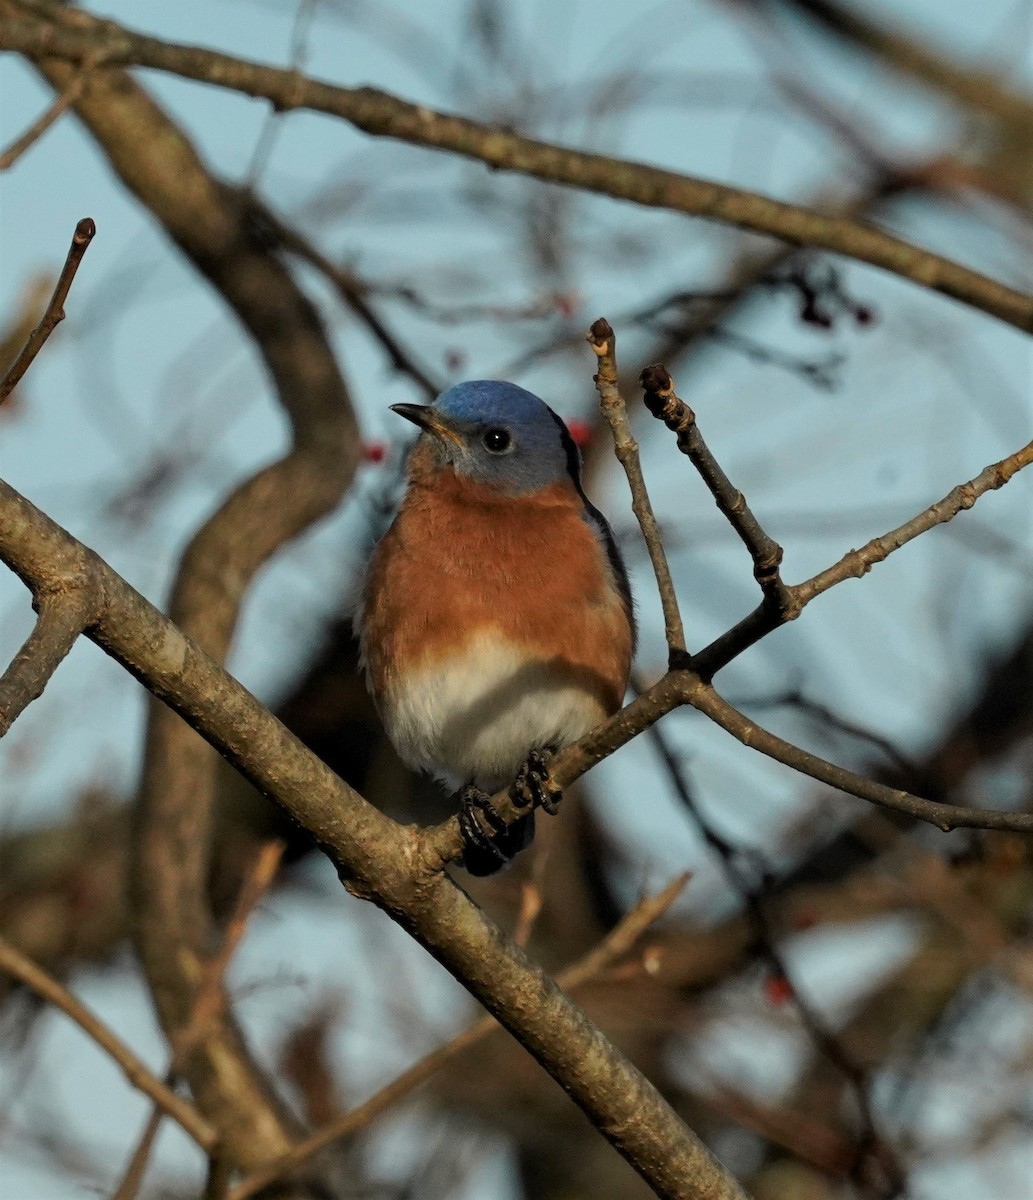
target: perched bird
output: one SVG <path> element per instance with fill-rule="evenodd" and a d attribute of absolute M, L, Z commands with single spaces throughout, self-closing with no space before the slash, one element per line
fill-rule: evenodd
<path fill-rule="evenodd" d="M 391 408 L 423 431 L 408 457 L 408 487 L 397 516 L 373 552 L 357 622 L 368 683 L 387 733 L 403 760 L 462 791 L 463 864 L 472 874 L 491 874 L 532 840 L 535 803 L 554 811 L 556 795 L 547 789 L 547 755 L 573 742 L 621 706 L 628 681 L 636 634 L 627 575 L 610 527 L 582 491 L 580 454 L 562 420 L 540 398 L 509 382 L 475 381 L 453 386 L 429 406 L 398 403 Z M 530 811 L 507 829 L 487 803 L 487 797 L 517 780 Z"/>

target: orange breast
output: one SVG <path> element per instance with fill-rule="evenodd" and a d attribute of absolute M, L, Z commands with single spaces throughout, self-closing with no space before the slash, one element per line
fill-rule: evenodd
<path fill-rule="evenodd" d="M 527 649 L 529 656 L 560 667 L 597 699 L 606 714 L 619 709 L 629 678 L 632 643 L 631 627 L 603 546 L 583 515 L 583 503 L 571 483 L 563 482 L 529 496 L 506 497 L 446 470 L 414 476 L 396 520 L 373 553 L 362 612 L 364 651 L 374 696 L 381 698 L 392 692 L 404 678 L 461 647 L 474 634 L 488 626 L 498 629 L 505 639 Z"/>

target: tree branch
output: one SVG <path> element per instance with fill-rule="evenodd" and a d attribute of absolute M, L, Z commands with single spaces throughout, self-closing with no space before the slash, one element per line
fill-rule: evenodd
<path fill-rule="evenodd" d="M 486 1016 L 473 1024 L 447 1043 L 426 1055 L 356 1108 L 331 1121 L 301 1142 L 284 1158 L 253 1173 L 230 1191 L 227 1200 L 248 1200 L 263 1188 L 332 1144 L 352 1135 L 404 1098 L 429 1079 L 448 1062 L 500 1028 L 494 1017 Z M 572 992 L 593 979 L 631 949 L 642 934 L 668 910 L 684 889 L 691 876 L 685 873 L 676 878 L 661 891 L 638 902 L 596 947 L 576 963 L 557 974 L 556 982 L 564 991 Z"/>
<path fill-rule="evenodd" d="M 38 698 L 54 673 L 93 618 L 99 601 L 86 579 L 66 579 L 57 582 L 56 588 L 40 591 L 35 602 L 38 614 L 33 630 L 0 679 L 0 737 L 4 736 L 29 703 Z"/>
<path fill-rule="evenodd" d="M 156 1138 L 161 1126 L 164 1113 L 158 1105 L 154 1105 L 110 1200 L 135 1200 L 147 1170 Z"/>
<path fill-rule="evenodd" d="M 0 28 L 0 49 L 16 50 L 35 60 L 59 58 L 77 63 L 102 50 L 106 62 L 149 67 L 265 99 L 281 110 L 304 108 L 343 118 L 368 133 L 458 154 L 492 166 L 651 207 L 665 208 L 737 226 L 796 244 L 822 248 L 871 264 L 981 310 L 1027 332 L 1033 330 L 1033 298 L 949 260 L 847 217 L 822 214 L 743 190 L 629 161 L 567 149 L 465 118 L 435 111 L 373 88 L 343 88 L 198 47 L 170 43 L 133 32 L 116 23 L 45 4 L 19 5 L 20 11 L 40 14 L 7 20 Z"/>
<path fill-rule="evenodd" d="M 791 596 L 780 575 L 779 569 L 783 555 L 782 547 L 766 534 L 747 504 L 743 493 L 734 487 L 708 448 L 698 428 L 693 410 L 675 395 L 673 382 L 667 369 L 661 363 L 644 368 L 641 377 L 645 404 L 649 411 L 677 435 L 677 447 L 688 456 L 711 492 L 720 511 L 725 515 L 751 555 L 755 576 L 764 594 L 765 606 L 778 621 L 784 620 L 791 606 Z"/>
<path fill-rule="evenodd" d="M 82 259 L 96 232 L 96 226 L 92 218 L 86 217 L 79 221 L 54 291 L 41 321 L 33 330 L 20 354 L 0 381 L 0 406 L 6 400 L 25 373 L 55 328 L 65 317 L 63 306 Z"/>
<path fill-rule="evenodd" d="M 108 69 L 92 71 L 74 108 L 126 186 L 154 216 L 235 313 L 257 345 L 292 427 L 293 443 L 287 455 L 238 486 L 189 544 L 180 566 L 169 607 L 176 624 L 219 660 L 228 652 L 244 592 L 257 570 L 280 546 L 337 505 L 358 464 L 360 440 L 349 397 L 319 315 L 260 236 L 250 197 L 213 177 L 188 139 L 146 92 L 121 71 Z M 137 944 L 163 1027 L 174 1048 L 193 1019 L 214 933 L 207 895 L 218 759 L 168 709 L 151 706 L 131 863 Z M 204 1112 L 220 1126 L 228 1153 L 244 1166 L 256 1166 L 289 1148 L 297 1127 L 289 1111 L 252 1057 L 228 1005 L 219 1003 L 218 1014 L 184 1055 L 180 1066 Z M 59 92 L 68 85 L 74 68 L 49 57 L 35 65 Z"/>
<path fill-rule="evenodd" d="M 638 445 L 632 433 L 625 402 L 619 391 L 615 349 L 615 334 L 607 321 L 601 317 L 591 327 L 586 339 L 599 359 L 599 371 L 594 377 L 603 413 L 611 429 L 616 454 L 626 474 L 632 496 L 632 506 L 646 544 L 656 580 L 664 616 L 666 637 L 672 663 L 686 654 L 685 635 L 675 590 L 660 530 L 652 508 L 641 467 Z"/>
<path fill-rule="evenodd" d="M 836 584 L 852 578 L 859 578 L 892 553 L 932 528 L 950 521 L 961 512 L 972 507 L 980 497 L 1003 486 L 1019 471 L 1033 463 L 1033 440 L 1008 456 L 988 466 L 974 478 L 955 487 L 940 500 L 889 532 L 868 542 L 858 550 L 851 550 L 835 563 L 810 579 L 788 588 L 789 602 L 780 614 L 762 605 L 692 658 L 693 669 L 704 679 L 709 679 L 740 654 L 787 621 L 795 619 L 809 602 Z"/>
<path fill-rule="evenodd" d="M 173 1118 L 202 1149 L 209 1152 L 216 1148 L 217 1132 L 193 1105 L 178 1095 L 154 1075 L 129 1048 L 63 986 L 5 940 L 0 938 L 0 969 L 18 979 L 40 997 L 64 1013 L 116 1062 L 131 1085 L 149 1097 L 164 1113 Z"/>
<path fill-rule="evenodd" d="M 60 117 L 69 108 L 82 92 L 87 75 L 94 65 L 98 65 L 99 59 L 95 59 L 91 62 L 84 62 L 69 83 L 40 116 L 0 154 L 0 172 L 6 171 L 43 136 Z"/>
<path fill-rule="evenodd" d="M 736 709 L 716 693 L 711 685 L 701 680 L 688 680 L 685 686 L 686 702 L 709 717 L 743 744 L 810 777 L 856 797 L 929 823 L 946 832 L 962 827 L 1007 830 L 1015 832 L 1033 832 L 1033 813 L 1019 813 L 970 808 L 932 801 L 885 785 L 828 762 L 771 733 Z"/>
<path fill-rule="evenodd" d="M 443 385 L 429 376 L 371 306 L 361 282 L 353 274 L 334 263 L 303 235 L 285 223 L 267 208 L 262 208 L 262 219 L 266 221 L 282 246 L 320 271 L 335 289 L 343 302 L 350 308 L 380 345 L 395 370 L 408 376 L 432 402 L 443 390 Z"/>
<path fill-rule="evenodd" d="M 90 570 L 105 596 L 105 605 L 87 635 L 173 709 L 263 793 L 274 798 L 326 848 L 348 889 L 384 909 L 464 985 L 548 1071 L 662 1200 L 741 1200 L 745 1193 L 653 1087 L 536 965 L 532 963 L 439 868 L 438 830 L 418 831 L 395 824 L 340 780 L 215 661 L 97 557 L 0 480 L 0 557 L 23 577 L 44 580 L 55 571 Z M 448 825 L 458 835 L 455 818 Z"/>

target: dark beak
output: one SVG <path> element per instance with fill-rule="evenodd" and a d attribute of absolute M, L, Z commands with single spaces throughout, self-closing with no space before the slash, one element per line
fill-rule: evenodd
<path fill-rule="evenodd" d="M 390 406 L 390 410 L 396 413 L 424 429 L 432 427 L 428 416 L 430 411 L 429 406 L 411 403 L 399 403 Z"/>
<path fill-rule="evenodd" d="M 458 445 L 462 445 L 462 440 L 455 430 L 448 425 L 432 407 L 410 403 L 400 403 L 390 406 L 391 410 L 435 436 L 440 440 Z"/>

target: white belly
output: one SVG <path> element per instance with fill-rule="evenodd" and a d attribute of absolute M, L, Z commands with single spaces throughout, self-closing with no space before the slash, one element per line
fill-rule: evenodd
<path fill-rule="evenodd" d="M 570 745 L 606 716 L 598 699 L 560 665 L 530 658 L 526 651 L 488 629 L 443 660 L 422 668 L 387 691 L 383 714 L 389 737 L 407 763 L 435 774 L 456 788 L 470 781 L 491 792 L 511 783 L 530 749 Z"/>

